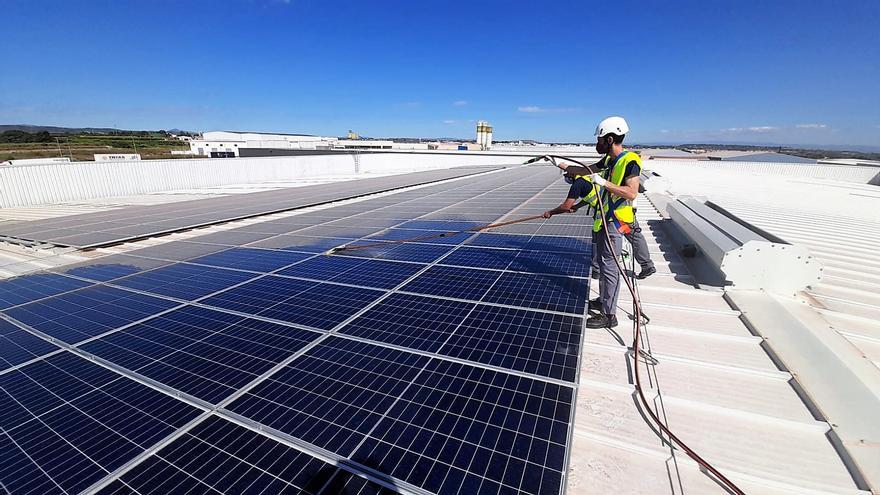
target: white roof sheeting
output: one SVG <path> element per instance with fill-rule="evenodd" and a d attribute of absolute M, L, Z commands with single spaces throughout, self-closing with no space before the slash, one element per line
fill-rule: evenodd
<path fill-rule="evenodd" d="M 639 217 L 659 273 L 638 283 L 644 311 L 652 320 L 643 329 L 651 354 L 658 362 L 643 380 L 648 398 L 657 404 L 656 411 L 683 440 L 748 493 L 860 493 L 841 458 L 827 438 L 829 423 L 816 420 L 790 383 L 791 373 L 780 371 L 762 347 L 762 339 L 753 335 L 719 292 L 696 289 L 683 262 L 670 248 L 666 233 L 657 225 L 661 215 L 640 197 Z M 663 445 L 634 405 L 631 360 L 625 355 L 632 339 L 628 314 L 632 304 L 624 286 L 620 296 L 617 331 L 595 330 L 586 332 L 579 391 L 569 493 L 727 493 L 698 471 L 697 465 L 683 453 Z"/>
<path fill-rule="evenodd" d="M 842 410 L 850 424 L 838 424 L 840 435 L 853 435 L 852 439 L 841 439 L 869 477 L 875 477 L 880 457 L 875 437 L 877 429 L 863 418 L 880 416 L 876 398 L 880 398 L 880 327 L 880 297 L 876 296 L 880 283 L 880 189 L 857 181 L 860 176 L 864 180 L 880 171 L 875 167 L 807 166 L 784 164 L 776 166 L 765 164 L 705 167 L 698 164 L 658 161 L 650 164 L 652 170 L 662 175 L 670 190 L 676 194 L 697 195 L 712 201 L 743 220 L 790 243 L 808 248 L 812 256 L 824 266 L 822 280 L 803 291 L 777 300 L 787 306 L 827 347 L 815 356 L 792 355 L 797 349 L 783 347 L 781 355 L 788 353 L 786 364 L 795 364 L 812 373 L 823 375 L 815 366 L 826 366 L 823 360 L 834 356 L 836 369 L 847 370 L 856 381 L 824 390 L 821 383 L 811 383 L 815 390 L 807 392 L 825 414 L 839 417 Z M 843 390 L 858 391 L 860 386 L 866 392 L 856 392 L 860 405 L 840 403 Z M 806 452 L 794 456 L 787 462 L 791 466 L 801 462 Z M 726 360 L 731 350 L 722 350 L 718 355 Z M 773 335 L 776 329 L 765 327 L 764 335 Z M 870 360 L 875 366 L 864 367 L 860 360 Z M 762 323 L 772 327 L 773 315 Z M 835 176 L 841 180 L 809 178 Z M 787 345 L 777 339 L 769 345 Z M 845 341 L 852 346 L 849 350 L 842 345 Z"/>

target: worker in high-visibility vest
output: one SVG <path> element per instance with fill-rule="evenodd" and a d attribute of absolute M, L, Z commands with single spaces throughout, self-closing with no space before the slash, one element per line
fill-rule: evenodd
<path fill-rule="evenodd" d="M 598 262 L 599 298 L 589 301 L 589 309 L 599 313 L 587 319 L 586 326 L 590 328 L 617 327 L 616 308 L 621 275 L 614 258 L 620 255 L 622 235 L 627 235 L 638 258 L 649 258 L 646 244 L 637 227 L 632 204 L 638 194 L 642 161 L 637 154 L 624 150 L 622 142 L 629 129 L 623 117 L 610 117 L 600 122 L 596 130 L 596 151 L 605 156 L 596 164 L 603 172 L 590 174 L 582 183 L 574 183 L 565 202 L 558 207 L 543 214 L 546 219 L 555 214 L 573 211 L 577 207 L 602 201 L 606 215 L 603 219 L 600 208 L 596 208 L 593 227 L 593 260 Z M 585 185 L 593 189 L 593 184 L 600 187 L 599 197 L 591 197 L 592 202 L 586 201 Z M 579 173 L 582 168 L 559 165 L 569 175 Z M 613 249 L 609 250 L 606 239 L 606 227 Z M 652 263 L 645 276 L 654 272 Z"/>

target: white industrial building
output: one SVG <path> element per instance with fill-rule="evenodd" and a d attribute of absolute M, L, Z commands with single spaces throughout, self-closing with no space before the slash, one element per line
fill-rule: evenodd
<path fill-rule="evenodd" d="M 329 149 L 339 140 L 335 137 L 327 137 L 299 134 L 279 134 L 248 132 L 211 131 L 202 133 L 202 138 L 190 142 L 192 154 L 200 156 L 239 156 L 239 148 L 303 149 Z"/>

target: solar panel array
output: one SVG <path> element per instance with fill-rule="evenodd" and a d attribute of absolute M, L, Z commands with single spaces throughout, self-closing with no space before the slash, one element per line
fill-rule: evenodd
<path fill-rule="evenodd" d="M 21 493 L 395 493 L 563 493 L 572 432 L 585 303 L 588 293 L 589 221 L 572 215 L 531 224 L 532 233 L 507 227 L 498 231 L 341 252 L 333 257 L 321 253 L 332 246 L 369 243 L 471 227 L 507 215 L 530 215 L 558 204 L 566 188 L 551 168 L 520 168 L 408 191 L 114 256 L 0 283 L 0 453 L 0 492 Z"/>
<path fill-rule="evenodd" d="M 22 222 L 4 228 L 0 235 L 30 241 L 45 242 L 63 246 L 89 248 L 191 228 L 313 205 L 484 172 L 499 167 L 479 167 L 475 166 L 425 171 L 391 176 L 317 185 L 292 189 L 288 188 L 241 195 L 236 195 L 149 206 L 134 206 L 101 212 Z"/>

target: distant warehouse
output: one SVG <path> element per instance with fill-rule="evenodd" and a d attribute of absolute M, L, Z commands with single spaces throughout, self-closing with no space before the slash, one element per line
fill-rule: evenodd
<path fill-rule="evenodd" d="M 338 139 L 334 137 L 325 137 L 302 134 L 276 134 L 249 132 L 211 131 L 203 133 L 202 138 L 190 142 L 192 154 L 200 156 L 221 157 L 240 157 L 239 149 L 245 148 L 289 149 L 298 150 L 329 150 Z"/>

